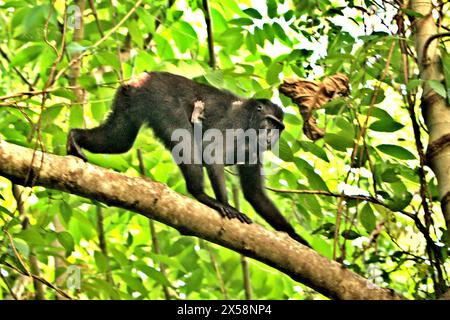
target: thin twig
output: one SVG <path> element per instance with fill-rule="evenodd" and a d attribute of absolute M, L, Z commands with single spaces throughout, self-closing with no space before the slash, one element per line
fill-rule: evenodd
<path fill-rule="evenodd" d="M 13 239 L 10 233 L 5 229 L 3 231 L 7 236 L 10 242 L 11 247 L 15 257 L 17 258 L 20 263 L 22 267 L 26 272 L 27 276 L 31 276 L 31 274 L 26 265 L 20 254 L 17 250 L 14 243 Z"/>
<path fill-rule="evenodd" d="M 390 211 L 394 212 L 398 212 L 414 220 L 415 214 L 408 212 L 404 210 L 395 210 L 390 207 L 386 204 L 376 198 L 371 196 L 361 195 L 349 195 L 342 193 L 334 193 L 322 190 L 297 190 L 277 189 L 269 187 L 266 187 L 266 189 L 275 192 L 281 193 L 300 194 L 320 195 L 338 198 L 343 198 L 347 200 L 354 200 L 365 201 L 379 205 L 384 207 Z"/>
<path fill-rule="evenodd" d="M 18 300 L 19 300 L 17 296 L 14 292 L 13 290 L 9 284 L 6 279 L 0 271 L 0 276 L 3 281 L 5 284 L 10 294 L 13 298 L 13 299 Z"/>
<path fill-rule="evenodd" d="M 73 298 L 65 292 L 62 290 L 58 288 L 44 278 L 31 274 L 27 274 L 25 273 L 21 270 L 16 267 L 5 261 L 2 261 L 1 264 L 16 271 L 17 272 L 25 276 L 31 277 L 36 280 L 39 281 L 56 292 L 62 296 L 63 296 L 68 299 L 73 300 Z"/>
<path fill-rule="evenodd" d="M 421 197 L 421 203 L 423 208 L 424 214 L 425 225 L 422 229 L 426 239 L 432 239 L 429 235 L 429 231 L 432 224 L 432 208 L 428 201 L 430 197 L 425 173 L 426 157 L 421 139 L 421 133 L 420 128 L 415 111 L 415 107 L 416 101 L 415 94 L 407 93 L 404 97 L 412 125 L 416 148 L 419 156 L 419 164 L 418 171 L 420 186 L 419 192 Z M 433 241 L 427 241 L 426 249 L 430 262 L 433 282 L 437 294 L 440 295 L 446 287 L 442 269 L 440 263 L 443 260 L 440 249 L 436 247 Z M 404 84 L 408 85 L 410 76 L 409 74 L 408 45 L 405 39 L 404 17 L 404 13 L 399 11 L 397 15 L 398 34 L 400 35 L 399 44 L 401 51 L 403 70 Z M 432 35 L 427 41 L 424 48 L 424 54 L 427 54 L 428 47 L 434 39 Z M 435 269 L 438 277 L 436 280 Z M 424 55 L 423 63 L 426 60 Z"/>
<path fill-rule="evenodd" d="M 208 37 L 207 39 L 208 43 L 209 59 L 209 65 L 212 69 L 216 67 L 216 61 L 214 47 L 214 39 L 213 35 L 212 24 L 211 13 L 208 0 L 203 0 L 203 8 Z"/>
<path fill-rule="evenodd" d="M 124 76 L 123 72 L 122 63 L 121 48 L 118 36 L 117 29 L 115 33 L 114 31 L 114 36 L 116 44 L 116 52 L 118 60 L 119 66 L 118 74 L 120 83 L 123 84 Z M 117 10 L 115 6 L 113 5 L 112 0 L 111 0 L 112 12 L 112 19 L 113 25 L 115 24 L 117 15 Z"/>
<path fill-rule="evenodd" d="M 114 286 L 114 283 L 110 266 L 110 261 L 107 247 L 107 243 L 105 238 L 104 223 L 104 218 L 102 208 L 100 205 L 96 205 L 97 221 L 97 231 L 100 249 L 106 260 L 106 281 L 112 286 Z"/>
<path fill-rule="evenodd" d="M 105 36 L 104 35 L 103 29 L 102 29 L 98 15 L 96 9 L 95 5 L 94 0 L 89 0 L 89 4 L 92 11 L 92 13 L 96 22 L 97 28 L 99 32 L 101 37 Z"/>
<path fill-rule="evenodd" d="M 79 56 L 74 58 L 69 62 L 67 66 L 63 68 L 56 74 L 55 79 L 56 80 L 60 78 L 65 72 L 66 70 L 90 53 L 92 50 L 96 48 L 109 38 L 109 37 L 121 27 L 143 2 L 143 0 L 138 0 L 133 7 L 121 20 L 121 21 L 117 24 L 110 30 L 100 39 L 95 43 L 88 49 L 87 50 L 82 52 Z"/>
<path fill-rule="evenodd" d="M 152 17 L 156 18 L 155 19 L 155 23 L 154 32 L 157 33 L 159 25 L 163 25 L 163 21 L 165 13 L 174 5 L 176 0 L 168 0 L 167 5 L 167 7 L 160 10 L 161 13 Z M 144 42 L 144 48 L 149 48 L 149 46 L 153 38 L 153 34 L 151 33 L 150 32 Z M 131 40 L 131 36 L 127 33 L 127 38 L 128 36 L 130 41 Z"/>
<path fill-rule="evenodd" d="M 428 58 L 428 50 L 431 44 L 434 40 L 439 39 L 445 37 L 450 37 L 450 32 L 444 32 L 446 33 L 441 33 L 430 36 L 426 41 L 424 45 L 422 62 L 423 64 L 427 64 Z"/>
<path fill-rule="evenodd" d="M 151 236 L 152 247 L 155 254 L 159 255 L 161 251 L 160 248 L 158 238 L 156 232 L 155 224 L 153 220 L 149 219 L 149 225 Z M 140 172 L 142 177 L 146 177 L 145 171 L 146 172 L 141 149 L 137 149 L 137 153 L 139 164 Z M 172 298 L 172 297 L 167 286 L 163 285 L 162 284 L 164 294 L 166 299 L 167 300 L 173 299 Z M 161 273 L 167 280 L 167 273 L 165 264 L 161 263 L 160 262 L 159 268 L 160 267 Z"/>
<path fill-rule="evenodd" d="M 25 230 L 29 228 L 29 220 L 26 214 L 24 202 L 22 198 L 22 194 L 23 192 L 18 185 L 12 183 L 12 190 L 13 196 L 16 202 L 17 208 L 19 215 L 22 219 L 22 229 Z M 35 249 L 30 245 L 30 250 L 29 261 L 31 272 L 36 275 L 40 277 L 40 271 L 38 259 L 37 260 Z M 45 293 L 43 289 L 42 283 L 34 279 L 33 280 L 33 284 L 35 291 L 35 296 L 36 300 L 45 300 Z"/>
<path fill-rule="evenodd" d="M 28 85 L 29 89 L 31 90 L 33 86 L 20 71 L 18 68 L 14 67 L 11 68 L 16 72 L 16 73 L 22 80 L 24 82 Z M 1 48 L 0 49 L 0 55 L 9 63 L 11 63 L 11 61 L 5 51 Z"/>
<path fill-rule="evenodd" d="M 375 88 L 369 104 L 369 108 L 363 125 L 360 129 L 354 143 L 354 147 L 351 156 L 351 168 L 353 168 L 355 163 L 356 156 L 358 153 L 360 145 L 360 139 L 364 140 L 366 136 L 368 125 L 369 120 L 371 116 L 372 112 L 374 106 L 381 88 L 381 84 L 387 76 L 388 72 L 391 62 L 395 46 L 395 42 L 393 42 L 390 47 L 386 61 L 385 67 Z M 342 208 L 341 204 L 344 200 L 344 196 L 342 196 L 339 201 L 338 206 L 338 210 L 336 215 L 336 219 L 334 237 L 333 256 L 336 256 L 336 250 L 338 245 L 340 229 L 339 229 L 341 217 L 341 212 Z M 351 170 L 349 170 L 345 179 L 346 184 L 351 174 Z M 344 192 L 341 193 L 344 195 Z"/>
<path fill-rule="evenodd" d="M 226 287 L 218 264 L 214 253 L 211 248 L 203 239 L 199 239 L 200 244 L 207 249 L 210 259 L 218 281 L 219 287 L 222 293 L 223 297 L 224 300 L 228 300 L 228 295 Z"/>
<path fill-rule="evenodd" d="M 247 257 L 246 256 L 241 254 L 240 257 L 243 274 L 243 278 L 244 288 L 246 300 L 252 300 L 252 290 L 251 283 L 249 266 Z M 240 211 L 239 190 L 237 186 L 233 184 L 232 190 L 233 194 L 234 206 L 236 210 Z"/>

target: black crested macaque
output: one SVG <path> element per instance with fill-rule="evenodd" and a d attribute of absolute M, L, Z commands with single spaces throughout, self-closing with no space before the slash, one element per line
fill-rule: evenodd
<path fill-rule="evenodd" d="M 181 76 L 163 72 L 148 72 L 122 86 L 117 90 L 111 113 L 103 124 L 93 129 L 73 129 L 69 132 L 67 144 L 67 153 L 88 161 L 81 148 L 94 153 L 106 153 L 113 154 L 126 152 L 131 148 L 140 128 L 145 124 L 152 128 L 155 134 L 169 150 L 173 150 L 179 141 L 173 141 L 172 133 L 178 129 L 184 129 L 190 139 L 194 140 L 194 127 L 200 123 L 203 132 L 209 129 L 218 129 L 225 138 L 227 129 L 259 130 L 264 129 L 268 130 L 270 135 L 271 129 L 283 130 L 283 112 L 280 107 L 266 99 L 243 99 L 229 92 L 196 82 Z M 224 172 L 224 165 L 237 164 L 244 197 L 263 218 L 276 230 L 285 232 L 302 244 L 309 245 L 294 229 L 282 215 L 265 193 L 262 160 L 259 156 L 256 162 L 230 162 L 228 154 L 232 151 L 223 146 L 222 154 L 227 160 L 219 163 L 187 162 L 178 164 L 184 176 L 188 191 L 200 202 L 216 210 L 223 216 L 229 218 L 236 218 L 245 223 L 252 223 L 249 218 L 228 204 Z M 206 167 L 216 199 L 209 196 L 204 192 L 203 166 Z M 193 146 L 190 154 L 196 154 Z"/>

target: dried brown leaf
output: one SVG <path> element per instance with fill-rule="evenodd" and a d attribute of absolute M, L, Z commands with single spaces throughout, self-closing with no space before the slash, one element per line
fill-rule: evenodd
<path fill-rule="evenodd" d="M 349 92 L 349 88 L 348 84 L 349 80 L 346 75 L 339 73 L 338 74 L 324 78 L 324 81 L 312 81 L 304 79 L 286 79 L 279 88 L 280 92 L 289 97 L 298 105 L 304 121 L 303 130 L 306 136 L 312 140 L 317 140 L 323 137 L 325 133 L 325 131 L 317 126 L 316 120 L 313 115 L 313 110 L 321 108 L 324 105 L 331 100 L 341 96 L 347 96 Z"/>

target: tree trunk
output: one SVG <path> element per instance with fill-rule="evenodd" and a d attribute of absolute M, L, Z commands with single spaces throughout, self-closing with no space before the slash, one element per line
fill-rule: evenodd
<path fill-rule="evenodd" d="M 411 0 L 410 4 L 411 9 L 423 15 L 421 18 L 417 18 L 414 22 L 415 27 L 414 31 L 415 41 L 415 45 L 420 71 L 420 76 L 423 81 L 422 110 L 425 121 L 429 131 L 429 142 L 427 154 L 428 164 L 432 169 L 437 177 L 439 190 L 441 198 L 441 204 L 447 227 L 447 231 L 450 237 L 450 109 L 445 99 L 433 90 L 430 86 L 427 81 L 432 80 L 443 81 L 444 77 L 438 45 L 439 37 L 430 42 L 429 38 L 438 34 L 438 28 L 432 16 L 432 10 L 433 6 L 431 0 Z"/>

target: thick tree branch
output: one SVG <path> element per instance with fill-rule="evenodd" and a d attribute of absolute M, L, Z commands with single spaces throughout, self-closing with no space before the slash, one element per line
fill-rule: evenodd
<path fill-rule="evenodd" d="M 338 299 L 401 299 L 399 295 L 390 290 L 377 287 L 362 277 L 346 269 L 338 263 L 323 257 L 314 251 L 298 243 L 285 234 L 268 230 L 257 224 L 245 225 L 236 220 L 222 219 L 217 212 L 191 199 L 176 193 L 163 184 L 136 177 L 130 177 L 86 163 L 74 157 L 64 157 L 46 153 L 37 152 L 32 164 L 33 150 L 5 142 L 0 140 L 0 174 L 16 183 L 24 184 L 29 171 L 34 185 L 47 187 L 68 192 L 130 210 L 173 227 L 182 233 L 196 236 L 213 242 L 263 262 L 285 273 L 294 279 L 307 285 L 328 297 Z"/>

